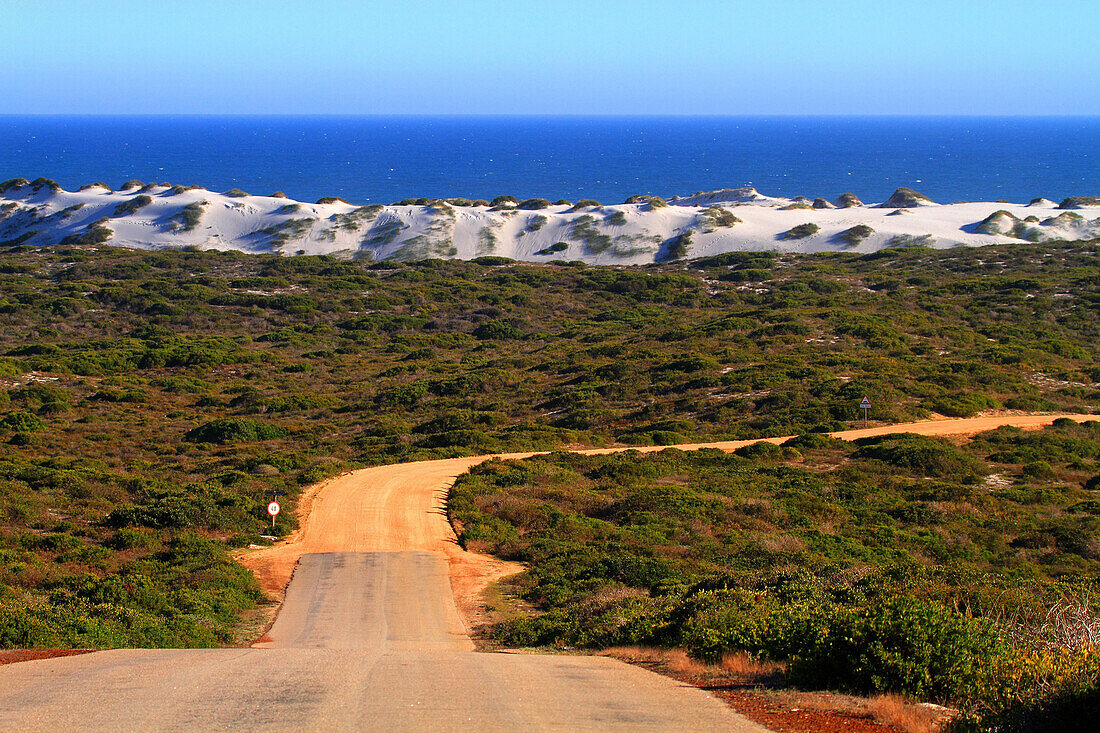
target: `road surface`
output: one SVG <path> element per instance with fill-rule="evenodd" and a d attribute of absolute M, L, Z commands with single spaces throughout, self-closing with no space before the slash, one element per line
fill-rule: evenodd
<path fill-rule="evenodd" d="M 289 541 L 243 558 L 268 588 L 285 594 L 279 615 L 264 641 L 249 649 L 173 650 L 119 650 L 0 666 L 0 717 L 6 730 L 66 731 L 147 730 L 477 730 L 561 730 L 764 731 L 702 691 L 608 658 L 475 652 L 464 621 L 476 607 L 476 596 L 487 581 L 517 567 L 460 550 L 442 507 L 447 489 L 458 475 L 491 455 L 372 468 L 347 474 L 312 488 L 299 504 L 300 530 Z M 1006 423 L 1036 428 L 1060 416 L 1014 416 L 887 426 L 837 434 L 847 438 L 902 431 L 935 435 L 970 434 Z M 752 440 L 677 447 L 736 449 Z M 1067 416 L 1081 421 L 1095 416 Z"/>
<path fill-rule="evenodd" d="M 272 633 L 269 649 L 121 650 L 0 666 L 0 716 L 5 730 L 66 731 L 158 730 L 345 731 L 499 731 L 656 730 L 763 731 L 700 690 L 606 658 L 475 653 L 467 635 L 456 632 L 449 620 L 456 616 L 450 594 L 447 561 L 435 553 L 416 551 L 310 554 L 303 557 Z"/>

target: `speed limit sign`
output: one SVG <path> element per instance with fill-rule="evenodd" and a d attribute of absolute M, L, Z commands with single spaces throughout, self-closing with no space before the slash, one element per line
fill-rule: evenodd
<path fill-rule="evenodd" d="M 275 501 L 271 501 L 267 506 L 267 511 L 271 518 L 272 524 L 272 528 L 274 528 L 276 515 L 278 515 L 280 511 L 280 505 Z"/>

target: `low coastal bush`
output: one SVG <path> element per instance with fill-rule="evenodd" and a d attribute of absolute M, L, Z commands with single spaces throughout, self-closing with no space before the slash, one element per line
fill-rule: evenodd
<path fill-rule="evenodd" d="M 898 187 L 888 200 L 879 205 L 880 208 L 905 208 L 933 204 L 932 200 L 926 196 L 912 189 L 905 187 Z"/>
<path fill-rule="evenodd" d="M 869 225 L 858 224 L 837 234 L 837 239 L 843 242 L 848 246 L 852 247 L 856 246 L 873 234 L 874 230 Z"/>
<path fill-rule="evenodd" d="M 202 442 L 222 444 L 239 442 L 267 440 L 286 436 L 288 432 L 284 427 L 242 418 L 224 418 L 211 421 L 184 433 L 184 440 L 198 443 Z"/>
<path fill-rule="evenodd" d="M 304 218 L 289 219 L 276 225 L 262 228 L 257 230 L 257 234 L 268 235 L 270 246 L 275 249 L 282 247 L 289 243 L 300 239 L 306 235 L 317 221 L 315 218 L 303 217 Z"/>
<path fill-rule="evenodd" d="M 678 646 L 700 660 L 716 661 L 735 651 L 785 663 L 787 681 L 800 686 L 869 693 L 893 692 L 963 708 L 973 721 L 1038 720 L 1038 710 L 1068 709 L 1095 694 L 1097 665 L 1086 638 L 1060 651 L 1050 635 L 1050 609 L 1068 589 L 1062 571 L 1046 564 L 1032 565 L 1025 583 L 1015 570 L 1040 543 L 990 545 L 980 538 L 1036 520 L 1073 499 L 1047 494 L 1046 505 L 1026 504 L 1001 492 L 974 492 L 972 476 L 1006 470 L 984 460 L 1018 461 L 1013 451 L 1054 443 L 1073 448 L 1046 452 L 1054 476 L 1098 449 L 1100 422 L 1061 425 L 1032 433 L 1014 429 L 993 430 L 960 447 L 941 439 L 901 434 L 870 438 L 855 445 L 820 434 L 805 434 L 781 447 L 765 442 L 729 455 L 715 450 L 586 456 L 563 454 L 481 464 L 455 482 L 448 509 L 464 545 L 528 563 L 528 569 L 510 587 L 539 610 L 495 624 L 490 635 L 502 644 L 598 647 L 627 644 Z M 1084 580 L 1100 561 L 1096 553 L 1073 573 Z M 963 503 L 965 512 L 937 512 L 933 501 Z M 1034 486 L 1050 479 L 1031 475 L 1023 480 Z M 1047 525 L 1050 539 L 1066 531 Z M 970 542 L 983 542 L 983 552 L 972 552 Z"/>
<path fill-rule="evenodd" d="M 13 178 L 3 181 L 0 185 L 0 194 L 5 194 L 10 191 L 19 188 L 29 185 L 30 182 L 24 178 Z"/>
<path fill-rule="evenodd" d="M 710 228 L 726 228 L 731 227 L 743 221 L 725 208 L 718 206 L 710 206 L 702 214 Z"/>
<path fill-rule="evenodd" d="M 153 203 L 153 199 L 148 195 L 142 194 L 117 205 L 112 215 L 114 218 L 131 215 L 135 213 L 142 208 Z"/>
<path fill-rule="evenodd" d="M 56 193 L 62 190 L 60 184 L 50 178 L 40 177 L 28 183 L 34 193 L 38 192 L 44 188 L 49 190 L 52 193 Z"/>
<path fill-rule="evenodd" d="M 0 648 L 68 647 L 99 648 L 132 647 L 205 647 L 232 642 L 231 628 L 241 610 L 254 606 L 263 597 L 252 574 L 226 557 L 222 543 L 183 532 L 160 550 L 104 576 L 89 575 L 69 577 L 57 583 L 46 599 L 17 595 L 0 596 Z"/>
<path fill-rule="evenodd" d="M 796 226 L 787 231 L 781 236 L 786 239 L 801 239 L 809 237 L 819 232 L 820 228 L 817 224 L 811 223 L 805 223 Z"/>
<path fill-rule="evenodd" d="M 790 680 L 797 685 L 849 690 L 864 693 L 892 692 L 930 700 L 951 701 L 980 699 L 994 683 L 997 666 L 1009 655 L 1010 648 L 1005 639 L 994 632 L 990 623 L 966 617 L 939 604 L 908 598 L 898 597 L 864 607 L 813 613 L 795 621 L 794 637 L 788 641 L 794 649 L 788 672 Z"/>
<path fill-rule="evenodd" d="M 600 254 L 611 248 L 612 241 L 610 236 L 598 230 L 595 217 L 585 214 L 573 220 L 571 224 L 570 238 L 582 242 L 586 251 L 591 254 Z"/>
<path fill-rule="evenodd" d="M 105 225 L 111 219 L 104 217 L 88 226 L 83 233 L 71 235 L 67 236 L 61 240 L 60 244 L 65 245 L 98 245 L 103 244 L 109 240 L 114 234 L 113 230 Z"/>
<path fill-rule="evenodd" d="M 484 253 L 490 253 L 494 251 L 498 243 L 498 238 L 494 226 L 487 226 L 481 228 L 478 233 L 477 244 L 477 251 L 479 254 Z"/>
<path fill-rule="evenodd" d="M 981 463 L 946 440 L 913 434 L 895 434 L 856 441 L 860 448 L 854 453 L 854 458 L 871 458 L 929 477 L 950 477 L 971 482 L 982 470 Z"/>
<path fill-rule="evenodd" d="M 208 202 L 195 202 L 183 207 L 179 213 L 174 217 L 173 224 L 173 230 L 180 232 L 189 232 L 195 230 L 199 225 L 206 206 Z"/>
<path fill-rule="evenodd" d="M 691 597 L 739 589 L 787 616 L 807 597 L 823 608 L 868 609 L 894 596 L 925 600 L 979 619 L 1018 619 L 1003 630 L 1014 643 L 1059 644 L 1041 625 L 1066 588 L 1095 577 L 1100 515 L 1095 506 L 1099 422 L 1031 431 L 996 430 L 954 447 L 982 463 L 979 471 L 896 466 L 892 454 L 854 456 L 865 446 L 821 443 L 820 433 L 858 425 L 860 397 L 871 396 L 871 424 L 924 419 L 938 401 L 980 394 L 1008 408 L 1081 413 L 1096 410 L 1099 346 L 1090 308 L 1096 294 L 1096 251 L 1086 242 L 807 256 L 789 252 L 741 252 L 643 267 L 601 267 L 565 261 L 581 243 L 555 237 L 546 264 L 484 260 L 362 261 L 350 258 L 26 244 L 0 247 L 0 378 L 0 520 L 0 597 L 15 618 L 52 618 L 29 638 L 56 645 L 89 644 L 74 618 L 109 589 L 84 591 L 83 576 L 126 576 L 129 562 L 150 560 L 186 531 L 211 540 L 210 568 L 262 534 L 286 535 L 295 525 L 294 503 L 303 483 L 355 466 L 483 453 L 619 444 L 647 445 L 803 435 L 785 449 L 760 448 L 738 455 L 670 450 L 651 456 L 546 456 L 516 469 L 506 462 L 457 483 L 452 511 L 468 513 L 469 542 L 531 563 L 510 589 L 538 612 L 527 624 L 546 643 L 571 645 L 570 638 L 680 644 Z M 179 646 L 229 643 L 231 621 L 210 620 L 200 590 L 166 606 L 142 606 L 157 630 L 144 637 Z M 233 428 L 212 436 L 237 442 L 192 442 L 183 435 L 213 420 L 246 420 L 287 430 L 280 438 Z M 401 220 L 382 211 L 358 230 L 365 241 L 388 228 L 403 237 Z M 273 528 L 263 509 L 272 490 L 286 506 Z M 293 225 L 307 232 L 340 226 L 330 218 Z M 1045 681 L 1012 688 L 1045 701 Z M 181 608 L 196 621 L 163 633 Z M 714 634 L 700 621 L 699 654 Z M 721 607 L 746 608 L 737 598 L 720 596 Z M 609 211 L 590 213 L 597 233 Z M 540 212 L 520 212 L 514 230 Z"/>
<path fill-rule="evenodd" d="M 22 433 L 42 432 L 46 428 L 45 423 L 37 416 L 22 409 L 6 413 L 0 420 L 0 428 L 11 431 Z"/>
<path fill-rule="evenodd" d="M 496 256 L 490 256 L 475 257 L 469 262 L 486 267 L 499 267 L 517 263 L 516 261 L 508 257 Z"/>
<path fill-rule="evenodd" d="M 538 210 L 547 208 L 551 206 L 551 204 L 549 200 L 542 198 L 532 198 L 521 201 L 517 204 L 516 208 L 523 210 Z"/>
<path fill-rule="evenodd" d="M 691 251 L 693 232 L 690 230 L 685 230 L 672 238 L 667 242 L 663 255 L 659 255 L 658 259 L 662 261 L 673 261 L 685 259 Z"/>
<path fill-rule="evenodd" d="M 1094 196 L 1076 196 L 1065 198 L 1058 206 L 1059 209 L 1075 209 L 1083 207 L 1100 207 L 1100 197 Z"/>
<path fill-rule="evenodd" d="M 564 242 L 557 242 L 548 247 L 534 253 L 537 255 L 550 255 L 567 250 L 569 245 Z"/>
<path fill-rule="evenodd" d="M 937 397 L 930 402 L 930 409 L 941 414 L 953 417 L 971 417 L 984 410 L 996 408 L 1000 406 L 996 400 L 981 392 L 971 392 L 966 394 Z"/>
<path fill-rule="evenodd" d="M 887 249 L 896 248 L 923 248 L 935 246 L 935 238 L 931 235 L 921 235 L 899 234 L 892 237 L 885 245 Z"/>

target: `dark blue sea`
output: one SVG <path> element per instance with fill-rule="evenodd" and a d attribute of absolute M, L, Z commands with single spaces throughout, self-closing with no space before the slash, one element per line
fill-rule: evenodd
<path fill-rule="evenodd" d="M 1100 194 L 1100 118 L 750 117 L 142 117 L 0 116 L 0 179 L 46 176 L 71 189 L 99 180 L 116 187 L 128 179 L 202 186 L 214 190 L 240 188 L 259 195 L 281 190 L 296 200 L 338 195 L 355 203 L 387 203 L 411 196 L 489 198 L 504 193 L 520 197 L 591 198 L 614 204 L 633 194 L 684 195 L 703 190 L 750 185 L 769 195 L 834 197 L 848 190 L 868 201 L 885 199 L 898 185 L 912 187 L 939 201 L 1050 198 Z"/>

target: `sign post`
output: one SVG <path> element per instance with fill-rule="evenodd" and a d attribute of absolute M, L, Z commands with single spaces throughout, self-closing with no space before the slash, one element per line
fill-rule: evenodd
<path fill-rule="evenodd" d="M 267 506 L 267 511 L 272 519 L 272 528 L 274 528 L 276 516 L 280 513 L 280 505 L 275 501 L 271 501 Z"/>
<path fill-rule="evenodd" d="M 867 416 L 871 407 L 871 403 L 868 396 L 864 395 L 859 405 L 859 407 L 863 414 L 864 425 L 866 428 L 867 422 Z"/>

